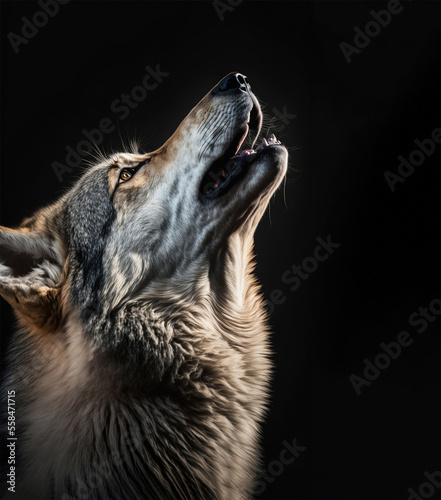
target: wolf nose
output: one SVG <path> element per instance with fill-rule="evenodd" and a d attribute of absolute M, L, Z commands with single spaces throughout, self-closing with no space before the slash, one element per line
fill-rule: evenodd
<path fill-rule="evenodd" d="M 245 92 L 250 88 L 246 76 L 239 73 L 230 73 L 219 82 L 219 83 L 212 91 L 213 94 L 216 94 L 220 92 L 226 92 L 238 89 Z"/>

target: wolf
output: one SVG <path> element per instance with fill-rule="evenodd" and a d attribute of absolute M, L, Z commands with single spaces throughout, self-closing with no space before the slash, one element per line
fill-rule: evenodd
<path fill-rule="evenodd" d="M 19 327 L 11 341 L 3 400 L 12 393 L 7 433 L 16 435 L 15 493 L 5 492 L 15 499 L 155 499 L 205 499 L 236 500 L 252 498 L 260 457 L 260 427 L 267 405 L 271 366 L 267 321 L 261 291 L 253 275 L 253 234 L 271 199 L 287 172 L 288 151 L 274 135 L 258 140 L 262 125 L 262 111 L 245 75 L 235 72 L 224 77 L 188 114 L 170 138 L 158 149 L 145 154 L 137 151 L 113 154 L 90 167 L 58 201 L 41 209 L 16 228 L 0 227 L 0 294 L 14 309 Z M 246 138 L 253 147 L 243 149 Z"/>

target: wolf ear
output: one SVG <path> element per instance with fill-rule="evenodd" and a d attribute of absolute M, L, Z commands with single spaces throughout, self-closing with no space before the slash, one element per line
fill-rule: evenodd
<path fill-rule="evenodd" d="M 62 279 L 64 262 L 63 252 L 57 238 L 52 238 L 46 233 L 25 227 L 17 229 L 11 229 L 0 226 L 0 294 L 13 308 L 22 324 L 46 331 L 52 330 L 57 326 L 60 319 L 60 283 Z"/>

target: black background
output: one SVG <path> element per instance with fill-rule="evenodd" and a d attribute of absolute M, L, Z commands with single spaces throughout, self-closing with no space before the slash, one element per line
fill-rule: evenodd
<path fill-rule="evenodd" d="M 53 161 L 64 163 L 66 145 L 74 147 L 83 138 L 80 130 L 96 128 L 101 118 L 110 117 L 119 129 L 105 136 L 102 146 L 108 151 L 121 149 L 121 143 L 134 137 L 144 139 L 144 150 L 154 149 L 164 142 L 195 103 L 224 75 L 234 70 L 245 73 L 270 118 L 285 108 L 290 122 L 272 121 L 280 139 L 290 148 L 290 167 L 285 188 L 279 191 L 256 233 L 257 272 L 267 298 L 274 289 L 281 289 L 287 299 L 271 313 L 276 368 L 269 414 L 263 429 L 264 464 L 266 468 L 294 438 L 307 449 L 267 485 L 261 499 L 407 499 L 409 486 L 418 490 L 426 471 L 440 470 L 439 318 L 420 334 L 408 322 L 409 315 L 439 296 L 439 146 L 393 193 L 384 179 L 384 171 L 398 172 L 398 154 L 407 158 L 415 148 L 414 139 L 425 139 L 440 125 L 440 54 L 439 31 L 440 5 L 436 2 L 402 2 L 403 10 L 347 64 L 339 43 L 353 43 L 355 25 L 362 28 L 372 19 L 370 11 L 384 9 L 387 2 L 242 2 L 219 18 L 212 2 L 85 2 L 72 0 L 15 54 L 6 34 L 21 32 L 23 15 L 30 19 L 40 9 L 36 2 L 2 2 L 2 72 L 1 225 L 12 226 L 65 191 L 82 171 L 78 167 L 60 183 L 51 166 Z M 415 341 L 358 396 L 350 382 L 350 374 L 363 375 L 364 359 L 374 360 L 382 342 L 392 342 L 405 329 Z M 111 102 L 141 83 L 147 64 L 171 74 L 123 121 L 110 110 Z M 342 245 L 292 292 L 280 277 L 287 269 L 313 255 L 317 237 L 328 237 Z M 2 340 L 4 348 L 14 322 L 8 306 L 2 303 Z M 439 488 L 431 498 L 441 498 Z"/>

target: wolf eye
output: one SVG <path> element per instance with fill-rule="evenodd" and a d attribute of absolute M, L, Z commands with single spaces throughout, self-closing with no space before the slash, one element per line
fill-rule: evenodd
<path fill-rule="evenodd" d="M 149 158 L 145 160 L 144 160 L 134 167 L 127 167 L 122 170 L 121 171 L 119 175 L 119 180 L 118 184 L 122 182 L 126 182 L 131 179 L 136 172 L 143 166 L 147 164 L 150 160 Z"/>
<path fill-rule="evenodd" d="M 119 178 L 120 181 L 125 182 L 129 180 L 133 175 L 135 173 L 136 169 L 125 169 L 121 171 Z"/>

